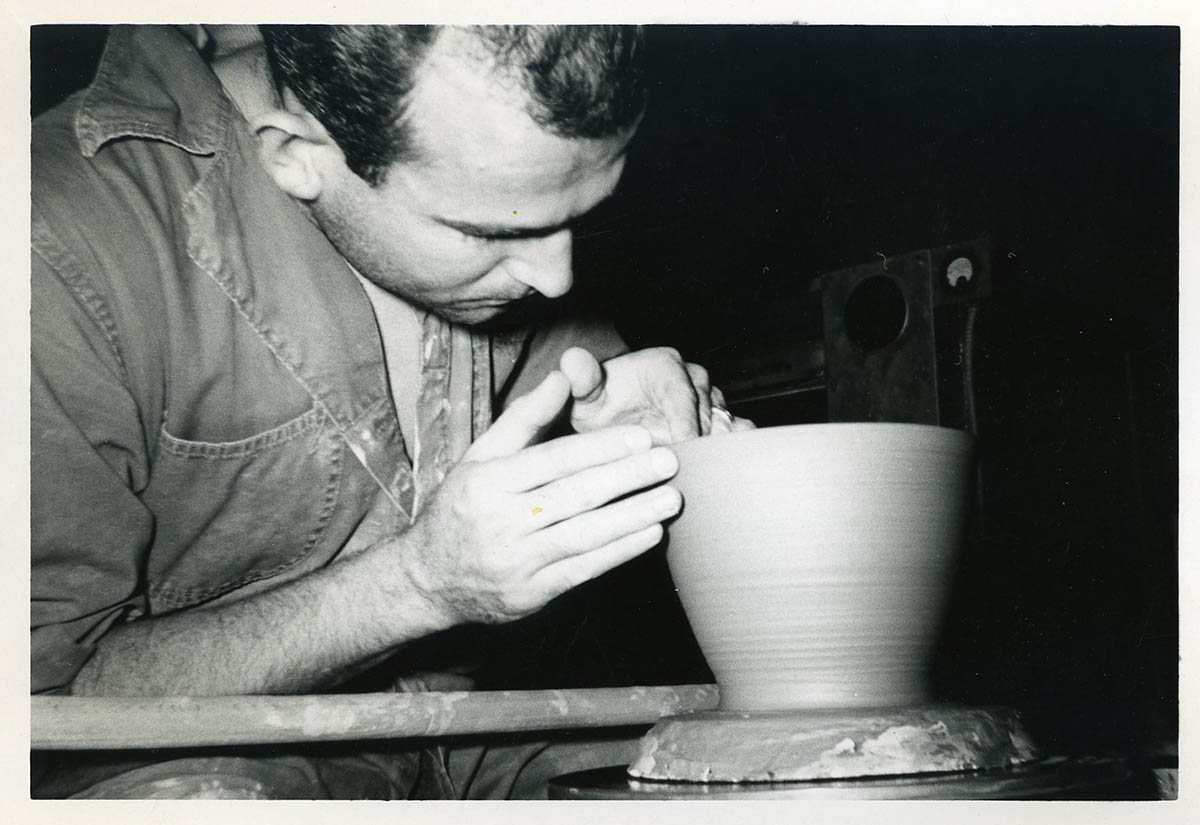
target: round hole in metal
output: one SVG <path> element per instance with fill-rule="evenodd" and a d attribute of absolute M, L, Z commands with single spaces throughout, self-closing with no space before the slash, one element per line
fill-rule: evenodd
<path fill-rule="evenodd" d="M 861 281 L 850 293 L 844 309 L 845 329 L 850 340 L 863 351 L 870 352 L 884 348 L 895 341 L 903 331 L 907 318 L 907 303 L 900 287 L 893 278 L 883 275 L 875 275 Z"/>

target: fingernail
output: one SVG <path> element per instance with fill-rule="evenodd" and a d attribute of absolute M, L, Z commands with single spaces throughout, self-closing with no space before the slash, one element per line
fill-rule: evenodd
<path fill-rule="evenodd" d="M 640 452 L 647 450 L 652 446 L 652 440 L 649 431 L 642 427 L 634 427 L 627 431 L 625 438 L 627 444 L 632 450 Z"/>
<path fill-rule="evenodd" d="M 681 497 L 678 491 L 672 487 L 665 487 L 660 489 L 655 499 L 654 504 L 657 511 L 665 516 L 672 515 L 680 509 L 681 503 Z"/>
<path fill-rule="evenodd" d="M 677 459 L 673 452 L 668 449 L 659 447 L 652 451 L 651 456 L 651 465 L 654 471 L 661 477 L 665 477 L 673 474 L 677 470 L 678 464 Z"/>

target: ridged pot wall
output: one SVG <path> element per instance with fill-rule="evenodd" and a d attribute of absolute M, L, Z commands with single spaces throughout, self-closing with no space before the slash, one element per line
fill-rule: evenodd
<path fill-rule="evenodd" d="M 748 711 L 914 705 L 929 701 L 927 673 L 955 559 L 962 538 L 974 442 L 966 432 L 923 425 L 872 423 L 785 426 L 701 438 L 676 446 L 681 466 L 676 481 L 684 496 L 684 511 L 669 528 L 668 563 L 691 626 L 720 687 L 722 709 Z"/>

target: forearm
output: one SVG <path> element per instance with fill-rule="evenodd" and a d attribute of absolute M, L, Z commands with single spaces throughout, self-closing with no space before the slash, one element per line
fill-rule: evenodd
<path fill-rule="evenodd" d="M 70 688 L 78 695 L 207 695 L 278 694 L 304 692 L 335 680 L 337 676 L 365 660 L 400 644 L 448 627 L 450 622 L 409 584 L 402 567 L 405 537 L 379 544 L 354 557 L 252 597 L 221 606 L 187 610 L 167 616 L 137 621 L 115 629 L 105 636 Z"/>

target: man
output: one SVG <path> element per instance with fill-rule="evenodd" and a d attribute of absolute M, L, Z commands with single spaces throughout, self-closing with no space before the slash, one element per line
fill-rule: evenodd
<path fill-rule="evenodd" d="M 36 123 L 33 156 L 33 689 L 86 695 L 287 693 L 329 689 L 412 642 L 461 624 L 513 620 L 654 546 L 679 506 L 670 442 L 748 423 L 715 415 L 705 372 L 663 349 L 630 354 L 606 326 L 565 322 L 509 332 L 493 326 L 535 298 L 557 299 L 571 287 L 571 226 L 615 188 L 644 102 L 636 32 L 605 28 L 272 27 L 266 30 L 269 78 L 255 42 L 239 48 L 165 28 L 115 28 L 93 85 Z M 146 793 L 129 775 L 92 767 L 58 771 L 57 792 Z M 408 793 L 417 779 L 410 773 L 389 775 L 387 795 Z M 460 793 L 438 758 L 433 793 Z M 564 417 L 577 434 L 542 442 Z M 170 776 L 151 766 L 147 783 Z M 284 795 L 306 795 L 283 779 Z"/>

